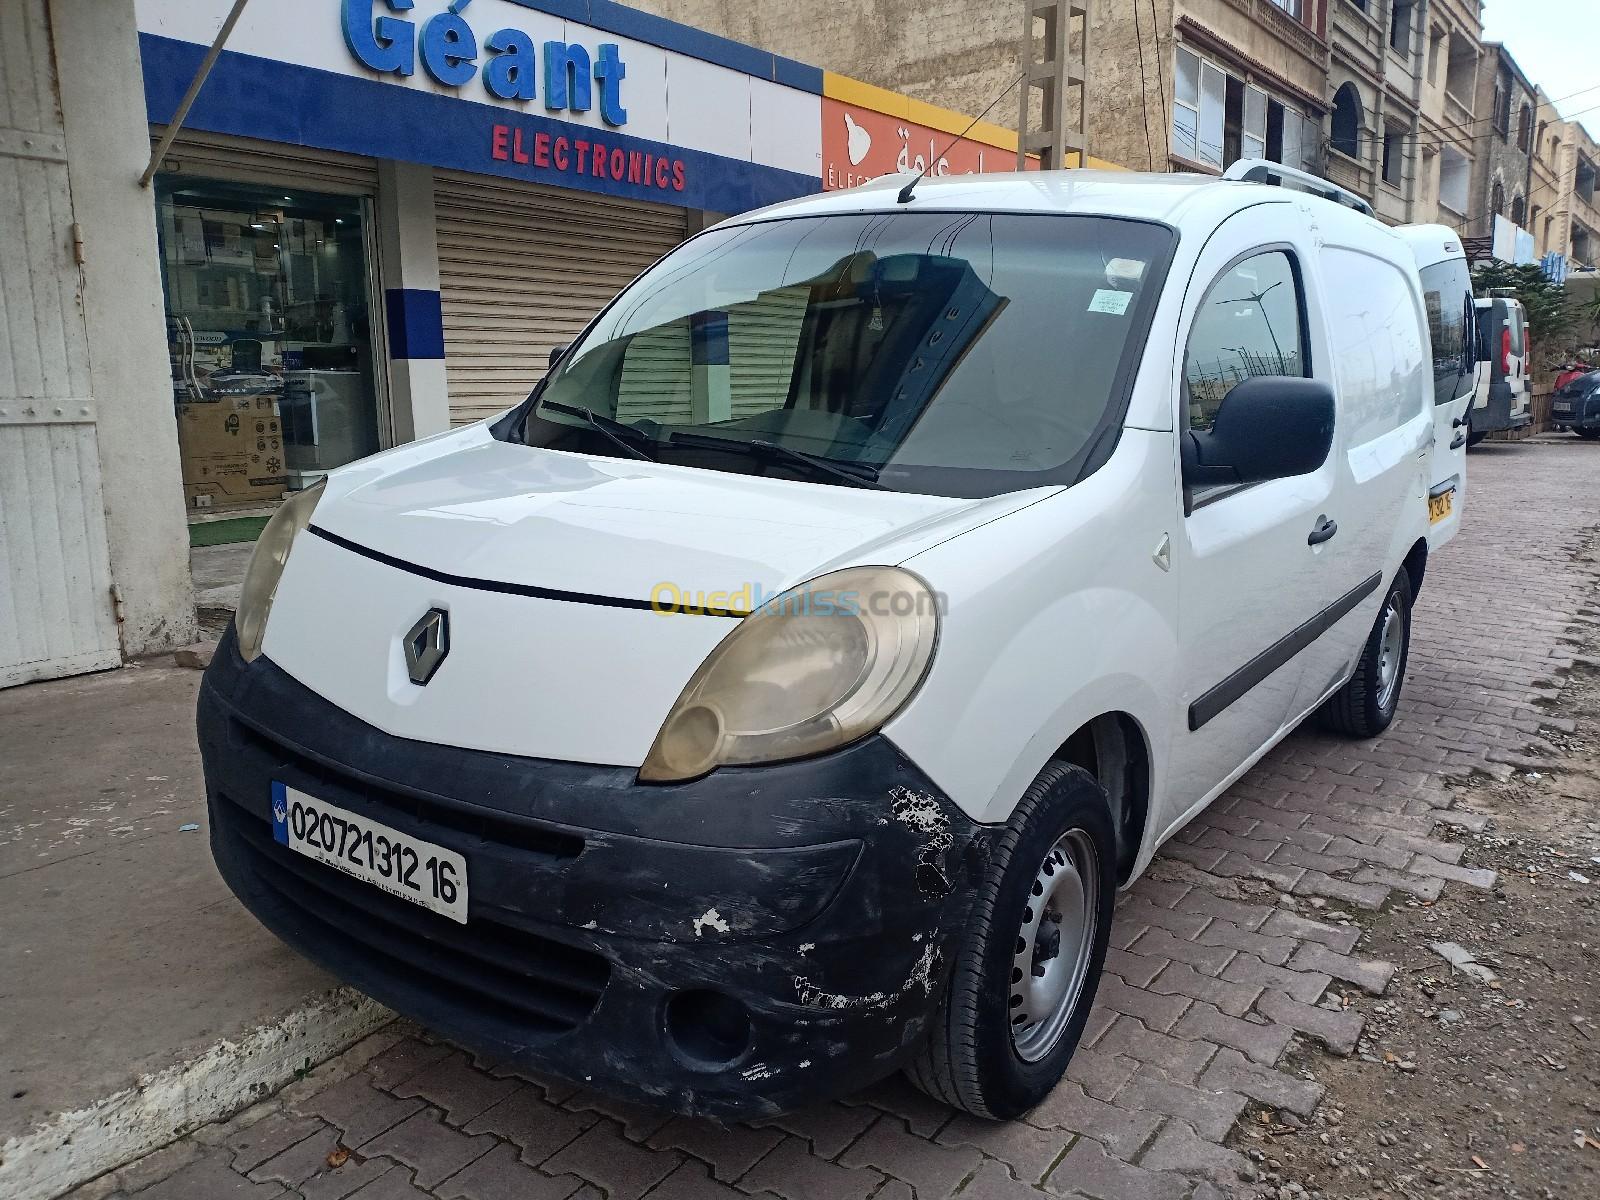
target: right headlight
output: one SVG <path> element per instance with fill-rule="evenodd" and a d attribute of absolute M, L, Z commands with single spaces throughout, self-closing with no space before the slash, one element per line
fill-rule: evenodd
<path fill-rule="evenodd" d="M 319 482 L 297 493 L 281 505 L 264 528 L 256 544 L 242 585 L 239 603 L 235 615 L 235 625 L 239 654 L 248 663 L 260 655 L 271 605 L 296 535 L 309 526 L 315 508 L 323 492 L 324 480 Z"/>
<path fill-rule="evenodd" d="M 640 771 L 641 781 L 672 782 L 696 778 L 718 766 L 782 761 L 820 753 L 848 744 L 877 730 L 901 709 L 925 676 L 937 641 L 938 599 L 920 578 L 898 567 L 853 567 L 827 574 L 776 597 L 742 620 L 705 660 L 671 709 Z"/>

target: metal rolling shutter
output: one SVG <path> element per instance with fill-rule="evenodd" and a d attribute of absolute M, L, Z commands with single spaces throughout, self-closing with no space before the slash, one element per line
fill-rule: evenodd
<path fill-rule="evenodd" d="M 520 402 L 545 371 L 550 349 L 573 338 L 598 310 L 651 263 L 687 236 L 687 214 L 684 209 L 527 184 L 512 184 L 473 175 L 439 171 L 434 182 L 448 389 L 453 423 L 479 420 Z"/>
<path fill-rule="evenodd" d="M 734 307 L 729 314 L 729 350 L 732 366 L 730 382 L 732 417 L 737 418 L 784 407 L 795 368 L 795 358 L 810 294 L 808 286 L 793 286 L 764 293 L 754 301 Z"/>
<path fill-rule="evenodd" d="M 174 143 L 162 165 L 162 172 L 203 178 L 267 184 L 324 193 L 376 195 L 378 183 L 377 160 L 342 153 L 185 130 Z M 152 142 L 158 139 L 165 127 L 152 125 Z"/>

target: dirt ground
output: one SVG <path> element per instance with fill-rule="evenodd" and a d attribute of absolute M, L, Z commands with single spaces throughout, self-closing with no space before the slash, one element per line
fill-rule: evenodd
<path fill-rule="evenodd" d="M 1364 924 L 1363 953 L 1398 964 L 1395 980 L 1381 1001 L 1347 995 L 1369 1020 L 1356 1057 L 1305 1054 L 1299 1066 L 1329 1089 L 1321 1109 L 1304 1128 L 1293 1115 L 1253 1111 L 1231 1141 L 1258 1164 L 1257 1196 L 1280 1198 L 1522 1197 L 1591 1200 L 1600 1196 L 1600 607 L 1598 603 L 1584 612 L 1584 663 L 1574 669 L 1549 706 L 1553 723 L 1507 782 L 1481 776 L 1459 782 L 1459 805 L 1492 818 L 1482 835 L 1468 835 L 1463 865 L 1496 869 L 1500 881 L 1492 891 L 1448 887 L 1437 903 L 1410 901 L 1375 914 L 1342 912 L 1331 902 L 1318 917 Z M 1430 946 L 1453 942 L 1474 956 L 1477 966 L 1455 967 Z"/>

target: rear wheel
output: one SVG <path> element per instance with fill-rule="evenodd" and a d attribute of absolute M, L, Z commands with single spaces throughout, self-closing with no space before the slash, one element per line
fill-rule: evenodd
<path fill-rule="evenodd" d="M 1600 427 L 1594 428 L 1578 428 L 1573 431 L 1580 437 L 1587 440 L 1594 440 L 1600 437 Z"/>
<path fill-rule="evenodd" d="M 1484 441 L 1488 435 L 1486 432 L 1474 432 L 1469 429 L 1465 445 L 1469 448 L 1474 447 Z"/>
<path fill-rule="evenodd" d="M 1116 842 L 1105 794 L 1090 775 L 1075 766 L 1052 762 L 1034 781 L 999 839 L 971 915 L 954 951 L 954 961 L 930 1038 L 906 1073 L 928 1095 L 979 1117 L 1009 1121 L 1040 1103 L 1061 1079 L 1087 1021 L 1106 955 L 1116 887 Z"/>
<path fill-rule="evenodd" d="M 1327 728 L 1356 738 L 1372 738 L 1383 732 L 1393 720 L 1402 688 L 1408 658 L 1412 592 L 1408 575 L 1403 569 L 1391 584 L 1351 679 L 1325 703 L 1319 714 L 1320 721 Z"/>

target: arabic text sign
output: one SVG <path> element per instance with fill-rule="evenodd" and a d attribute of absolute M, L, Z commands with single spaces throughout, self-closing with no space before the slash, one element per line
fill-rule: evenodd
<path fill-rule="evenodd" d="M 825 97 L 822 102 L 822 172 L 825 191 L 857 186 L 885 174 L 926 169 L 931 176 L 1015 171 L 1015 152 L 969 141 L 959 141 L 951 134 Z"/>

